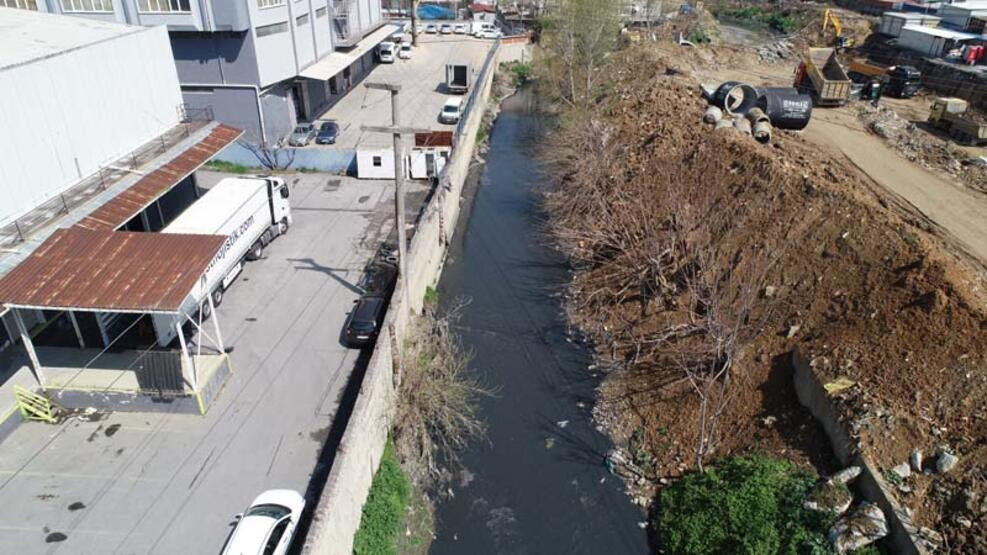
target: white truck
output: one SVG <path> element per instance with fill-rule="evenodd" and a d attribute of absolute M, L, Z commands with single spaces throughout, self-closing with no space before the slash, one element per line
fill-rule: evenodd
<path fill-rule="evenodd" d="M 446 64 L 446 88 L 448 92 L 464 94 L 467 93 L 472 85 L 473 73 L 472 66 L 468 64 Z"/>
<path fill-rule="evenodd" d="M 208 317 L 209 306 L 207 296 L 211 294 L 214 306 L 222 302 L 225 291 L 240 272 L 245 260 L 256 260 L 262 256 L 264 248 L 276 237 L 285 233 L 292 223 L 288 186 L 283 180 L 275 177 L 224 178 L 164 228 L 160 233 L 221 235 L 228 237 L 207 268 L 191 295 L 192 302 L 182 309 L 193 315 L 195 310 L 204 310 L 203 316 Z M 158 343 L 162 346 L 168 346 L 177 335 L 176 325 L 180 320 L 177 314 L 154 314 L 153 321 Z"/>

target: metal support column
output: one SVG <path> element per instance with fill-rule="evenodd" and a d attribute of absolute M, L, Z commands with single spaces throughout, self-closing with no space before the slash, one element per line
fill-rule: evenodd
<path fill-rule="evenodd" d="M 175 324 L 175 325 L 182 353 L 183 368 L 189 368 L 189 383 L 191 386 L 193 391 L 197 390 L 197 380 L 195 367 L 190 356 L 189 355 L 186 342 L 182 328 L 182 319 L 180 318 Z"/>
<path fill-rule="evenodd" d="M 75 315 L 74 311 L 68 311 L 69 318 L 71 322 L 79 343 L 80 349 L 85 349 L 86 347 L 85 342 Z"/>
<path fill-rule="evenodd" d="M 40 363 L 30 336 L 20 313 L 20 309 L 14 308 L 12 309 L 21 339 L 27 352 L 33 371 L 40 387 L 45 391 L 46 385 L 41 365 Z"/>
<path fill-rule="evenodd" d="M 225 352 L 225 348 L 218 322 L 218 315 L 215 308 L 212 296 L 211 294 L 207 295 L 211 317 L 216 335 L 217 348 L 222 352 Z"/>

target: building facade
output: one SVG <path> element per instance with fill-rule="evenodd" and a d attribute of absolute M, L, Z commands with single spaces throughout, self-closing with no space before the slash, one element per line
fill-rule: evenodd
<path fill-rule="evenodd" d="M 333 103 L 347 88 L 374 64 L 373 53 L 368 49 L 369 55 L 327 79 L 311 79 L 300 76 L 301 72 L 339 49 L 345 51 L 361 46 L 361 41 L 384 24 L 380 0 L 0 0 L 0 4 L 93 19 L 146 26 L 166 25 L 185 101 L 192 108 L 210 108 L 217 120 L 245 130 L 247 141 L 271 144 L 288 133 L 297 121 L 312 119 Z"/>

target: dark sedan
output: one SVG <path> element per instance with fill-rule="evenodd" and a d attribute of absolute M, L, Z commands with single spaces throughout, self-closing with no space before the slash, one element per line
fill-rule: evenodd
<path fill-rule="evenodd" d="M 351 347 L 364 347 L 373 345 L 378 335 L 386 313 L 388 301 L 385 297 L 375 296 L 363 296 L 356 302 L 347 320 L 345 330 L 345 343 Z"/>
<path fill-rule="evenodd" d="M 326 121 L 321 124 L 316 140 L 316 144 L 335 144 L 339 134 L 339 127 L 337 123 L 333 121 Z"/>

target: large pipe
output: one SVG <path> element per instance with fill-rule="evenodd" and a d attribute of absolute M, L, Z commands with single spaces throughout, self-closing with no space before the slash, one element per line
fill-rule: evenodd
<path fill-rule="evenodd" d="M 757 90 L 749 85 L 733 81 L 727 81 L 719 86 L 715 92 L 711 103 L 715 106 L 722 108 L 727 115 L 744 114 L 750 109 L 756 106 L 758 99 L 758 94 Z"/>
<path fill-rule="evenodd" d="M 705 112 L 703 117 L 703 121 L 707 123 L 714 124 L 721 120 L 723 116 L 723 112 L 719 107 L 713 106 L 709 106 Z"/>
<path fill-rule="evenodd" d="M 752 130 L 751 123 L 745 117 L 741 116 L 737 116 L 733 121 L 734 127 L 735 127 L 746 134 L 750 134 Z"/>
<path fill-rule="evenodd" d="M 766 123 L 770 125 L 770 120 L 763 110 L 759 108 L 755 107 L 748 111 L 745 115 L 747 119 L 751 122 L 752 126 L 761 123 Z"/>
<path fill-rule="evenodd" d="M 757 105 L 768 117 L 774 127 L 782 129 L 800 130 L 805 128 L 810 120 L 812 111 L 812 103 L 811 96 L 800 93 L 797 89 L 790 87 L 765 87 L 758 89 L 759 96 Z"/>
<path fill-rule="evenodd" d="M 734 124 L 732 120 L 727 118 L 723 118 L 716 122 L 714 130 L 718 130 L 728 128 L 733 128 Z"/>

